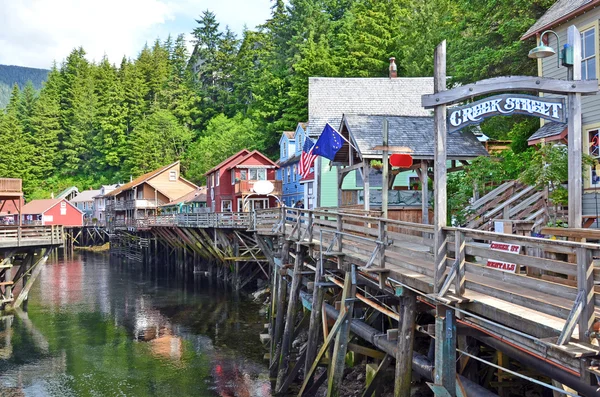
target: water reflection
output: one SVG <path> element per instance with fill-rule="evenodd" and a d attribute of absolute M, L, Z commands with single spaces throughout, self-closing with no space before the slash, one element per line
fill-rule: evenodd
<path fill-rule="evenodd" d="M 257 340 L 264 321 L 258 313 L 259 306 L 235 298 L 224 289 L 205 280 L 188 278 L 186 284 L 170 275 L 149 275 L 140 268 L 131 267 L 118 262 L 109 264 L 109 256 L 91 255 L 47 265 L 30 293 L 29 313 L 18 312 L 0 321 L 0 396 L 101 396 L 110 395 L 139 396 L 271 396 L 268 371 L 262 357 L 264 350 Z"/>

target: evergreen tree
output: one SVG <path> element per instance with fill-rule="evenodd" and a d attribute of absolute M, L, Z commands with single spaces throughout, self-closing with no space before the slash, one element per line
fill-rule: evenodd
<path fill-rule="evenodd" d="M 22 124 L 24 134 L 29 137 L 33 136 L 32 118 L 33 112 L 37 99 L 37 93 L 31 81 L 28 81 L 21 93 L 18 109 L 19 111 L 19 118 Z"/>

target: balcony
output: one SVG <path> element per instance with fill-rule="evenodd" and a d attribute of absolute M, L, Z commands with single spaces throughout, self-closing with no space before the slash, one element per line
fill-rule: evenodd
<path fill-rule="evenodd" d="M 107 200 L 106 205 L 106 212 L 122 211 L 126 210 L 125 201 L 121 200 Z"/>
<path fill-rule="evenodd" d="M 22 180 L 14 178 L 0 178 L 0 196 L 22 196 Z"/>
<path fill-rule="evenodd" d="M 255 183 L 259 181 L 255 180 L 242 180 L 240 181 L 236 181 L 235 186 L 235 194 L 242 194 L 244 195 L 254 193 L 253 187 Z M 282 181 L 278 180 L 268 180 L 274 185 L 274 189 L 271 194 L 277 196 L 281 196 L 282 192 Z"/>

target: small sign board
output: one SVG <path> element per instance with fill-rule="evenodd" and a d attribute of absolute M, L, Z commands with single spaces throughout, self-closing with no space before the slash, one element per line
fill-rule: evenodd
<path fill-rule="evenodd" d="M 522 114 L 562 123 L 566 122 L 565 102 L 564 98 L 550 98 L 519 94 L 503 94 L 485 98 L 460 107 L 452 107 L 447 109 L 447 129 L 449 133 L 459 130 L 466 126 L 480 123 L 483 119 L 494 116 L 507 116 L 515 114 Z"/>
<path fill-rule="evenodd" d="M 498 270 L 512 273 L 516 273 L 517 267 L 515 263 L 500 261 L 492 259 L 488 259 L 486 266 L 487 267 L 493 268 Z M 520 253 L 521 245 L 510 244 L 501 242 L 496 242 L 492 241 L 490 245 L 490 249 L 495 251 L 516 253 Z"/>

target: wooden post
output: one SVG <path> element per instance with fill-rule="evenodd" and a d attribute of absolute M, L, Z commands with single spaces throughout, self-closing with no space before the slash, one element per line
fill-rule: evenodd
<path fill-rule="evenodd" d="M 341 208 L 343 204 L 342 189 L 343 182 L 345 174 L 342 174 L 340 166 L 336 166 L 337 174 L 337 198 L 338 208 Z"/>
<path fill-rule="evenodd" d="M 388 146 L 389 124 L 388 120 L 384 118 L 383 123 L 383 147 L 384 147 L 382 155 L 382 217 L 388 219 L 388 193 L 389 189 L 388 182 L 389 165 L 388 152 Z"/>
<path fill-rule="evenodd" d="M 447 226 L 447 199 L 446 182 L 447 178 L 446 171 L 446 105 L 439 105 L 434 107 L 434 145 L 435 149 L 434 154 L 434 195 L 435 199 L 434 212 L 434 256 L 435 260 L 434 277 L 434 293 L 438 292 L 442 285 L 444 273 L 446 266 L 446 254 L 447 252 L 445 232 L 443 228 Z M 446 40 L 436 47 L 434 58 L 434 92 L 438 93 L 446 90 Z"/>
<path fill-rule="evenodd" d="M 369 212 L 370 208 L 370 184 L 369 177 L 370 165 L 368 160 L 363 160 L 363 183 L 364 195 L 363 193 L 364 199 L 364 210 Z"/>
<path fill-rule="evenodd" d="M 429 224 L 429 204 L 428 199 L 429 195 L 428 188 L 428 175 L 427 173 L 428 169 L 428 165 L 427 160 L 421 160 L 421 173 L 420 177 L 421 181 L 421 188 L 422 210 L 422 224 Z"/>
<path fill-rule="evenodd" d="M 465 291 L 465 239 L 464 234 L 459 228 L 455 232 L 455 258 L 458 263 L 457 271 L 455 278 L 455 294 L 458 296 L 462 296 Z"/>
<path fill-rule="evenodd" d="M 395 380 L 394 397 L 410 397 L 412 370 L 413 347 L 416 312 L 416 295 L 412 291 L 405 289 L 401 298 L 400 327 L 397 343 L 398 348 L 396 357 Z"/>
<path fill-rule="evenodd" d="M 448 309 L 442 305 L 437 305 L 436 309 L 435 332 L 435 353 L 434 384 L 443 386 L 451 397 L 456 396 L 456 326 L 454 313 L 454 309 Z"/>
<path fill-rule="evenodd" d="M 570 93 L 568 96 L 569 101 L 568 136 L 568 224 L 570 228 L 582 228 L 582 133 L 581 122 L 582 118 L 581 107 L 581 93 Z M 581 80 L 581 40 L 580 33 L 574 25 L 570 25 L 567 32 L 568 38 L 568 44 L 572 45 L 573 55 L 573 66 L 570 68 L 572 73 L 571 80 Z"/>
<path fill-rule="evenodd" d="M 324 288 L 320 284 L 323 280 L 322 273 L 323 265 L 321 260 L 317 260 L 315 271 L 312 306 L 306 351 L 306 360 L 304 368 L 304 377 L 306 378 L 313 362 L 314 362 L 320 337 L 320 325 L 322 314 L 322 309 L 325 293 Z"/>
<path fill-rule="evenodd" d="M 354 304 L 354 300 L 356 292 L 356 278 L 355 267 L 353 264 L 351 270 L 346 272 L 341 304 L 346 308 L 343 311 L 347 313 L 347 317 L 342 323 L 335 339 L 334 349 L 330 364 L 329 371 L 327 394 L 328 397 L 338 397 L 340 394 L 340 389 L 343 376 L 345 360 L 349 336 L 350 327 L 350 323 L 352 319 Z"/>
<path fill-rule="evenodd" d="M 303 267 L 305 247 L 299 244 L 296 244 L 296 258 L 294 266 L 293 275 L 287 310 L 286 319 L 281 347 L 277 380 L 276 385 L 276 390 L 279 390 L 282 386 L 286 378 L 288 371 L 288 367 L 290 359 L 290 352 L 295 324 L 295 320 L 296 306 L 298 302 L 300 281 L 302 277 L 301 272 L 302 267 Z"/>
<path fill-rule="evenodd" d="M 595 317 L 594 312 L 594 280 L 593 273 L 594 267 L 592 253 L 589 249 L 581 247 L 576 249 L 577 259 L 577 284 L 578 290 L 584 292 L 583 307 L 579 319 L 579 340 L 582 342 L 589 343 L 590 339 L 590 334 Z"/>

